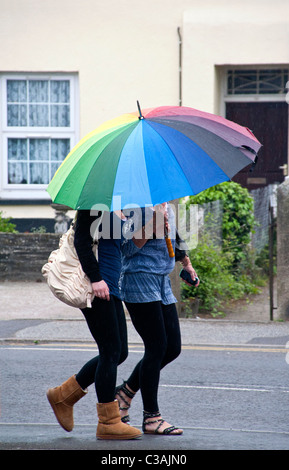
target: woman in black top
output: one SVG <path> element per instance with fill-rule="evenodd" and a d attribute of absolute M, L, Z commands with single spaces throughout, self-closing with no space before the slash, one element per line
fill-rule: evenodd
<path fill-rule="evenodd" d="M 120 250 L 121 239 L 107 236 L 107 228 L 111 236 L 113 223 L 120 223 L 120 219 L 113 213 L 104 212 L 102 219 L 97 228 L 98 232 L 106 233 L 106 237 L 98 238 L 98 262 L 95 257 L 92 250 L 93 240 L 91 232 L 99 220 L 101 213 L 96 216 L 92 216 L 89 211 L 78 211 L 75 232 L 75 246 L 82 268 L 91 281 L 95 297 L 92 303 L 92 308 L 82 309 L 90 331 L 98 346 L 99 354 L 86 363 L 77 374 L 72 376 L 60 386 L 48 390 L 47 396 L 59 423 L 67 431 L 71 431 L 73 427 L 73 405 L 88 392 L 86 390 L 89 385 L 94 384 L 98 400 L 97 407 L 99 420 L 96 434 L 98 438 L 107 439 L 130 439 L 138 437 L 141 433 L 138 429 L 121 422 L 118 405 L 115 399 L 115 392 L 117 368 L 127 357 L 128 351 L 126 322 L 121 300 L 119 296 L 118 283 L 121 265 Z"/>

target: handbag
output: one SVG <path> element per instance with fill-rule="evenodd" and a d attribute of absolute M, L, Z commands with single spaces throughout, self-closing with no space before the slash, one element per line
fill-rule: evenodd
<path fill-rule="evenodd" d="M 75 231 L 74 227 L 75 219 L 67 232 L 62 235 L 59 242 L 59 248 L 51 252 L 47 262 L 42 268 L 41 273 L 47 281 L 49 287 L 54 296 L 63 302 L 73 307 L 82 309 L 87 307 L 91 309 L 91 304 L 95 296 L 92 287 L 90 280 L 83 270 L 74 245 L 74 239 Z M 94 243 L 92 248 L 97 260 L 98 258 L 97 243 Z"/>

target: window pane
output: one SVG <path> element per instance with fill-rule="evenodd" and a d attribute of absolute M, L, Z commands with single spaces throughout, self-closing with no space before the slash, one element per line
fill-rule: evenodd
<path fill-rule="evenodd" d="M 33 138 L 29 139 L 15 138 L 8 138 L 8 180 L 10 184 L 48 184 L 57 169 L 70 151 L 70 138 L 54 139 Z"/>
<path fill-rule="evenodd" d="M 29 108 L 29 126 L 34 127 L 48 127 L 49 125 L 49 109 L 48 105 L 30 105 Z"/>
<path fill-rule="evenodd" d="M 15 126 L 20 127 L 27 126 L 27 106 L 25 105 L 14 105 L 8 104 L 7 111 L 7 125 L 10 127 Z"/>
<path fill-rule="evenodd" d="M 53 103 L 70 103 L 70 84 L 69 80 L 51 80 L 50 85 L 50 101 Z"/>
<path fill-rule="evenodd" d="M 12 162 L 8 162 L 8 180 L 9 184 L 27 184 L 27 163 L 23 163 L 17 162 L 16 163 Z"/>
<path fill-rule="evenodd" d="M 14 103 L 27 102 L 27 85 L 26 80 L 7 80 L 7 102 L 10 103 Z"/>
<path fill-rule="evenodd" d="M 54 127 L 69 127 L 70 125 L 70 107 L 67 105 L 52 105 L 51 108 L 51 126 Z"/>
<path fill-rule="evenodd" d="M 48 103 L 48 81 L 44 80 L 30 80 L 29 83 L 29 102 L 40 103 Z"/>
<path fill-rule="evenodd" d="M 239 70 L 229 70 L 227 76 L 227 93 L 230 95 L 253 94 L 286 94 L 286 84 L 288 80 L 288 69 L 246 70 Z"/>
<path fill-rule="evenodd" d="M 57 170 L 61 164 L 63 162 L 56 162 L 58 163 L 53 162 L 52 164 L 51 162 L 51 180 Z"/>
<path fill-rule="evenodd" d="M 8 160 L 27 160 L 27 139 L 8 138 Z"/>
<path fill-rule="evenodd" d="M 70 80 L 7 80 L 7 126 L 12 127 L 70 127 Z"/>
<path fill-rule="evenodd" d="M 49 182 L 49 164 L 47 163 L 30 163 L 30 184 L 48 184 Z"/>
<path fill-rule="evenodd" d="M 259 88 L 259 92 L 263 94 L 268 93 L 272 94 L 273 93 L 285 93 L 286 83 L 288 79 L 288 73 L 282 70 L 261 70 L 259 74 L 260 80 Z"/>
<path fill-rule="evenodd" d="M 70 139 L 51 139 L 51 161 L 58 161 L 62 162 L 68 154 L 70 151 Z"/>
<path fill-rule="evenodd" d="M 228 94 L 255 94 L 257 91 L 257 75 L 255 70 L 232 70 L 228 72 Z"/>
<path fill-rule="evenodd" d="M 49 161 L 49 140 L 47 139 L 30 139 L 29 142 L 29 159 L 32 160 L 42 160 Z"/>

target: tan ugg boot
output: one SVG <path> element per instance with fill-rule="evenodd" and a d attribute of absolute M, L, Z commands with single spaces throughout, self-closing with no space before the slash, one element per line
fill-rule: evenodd
<path fill-rule="evenodd" d="M 122 422 L 120 416 L 118 401 L 117 400 L 107 403 L 97 403 L 97 411 L 99 420 L 97 428 L 96 437 L 99 439 L 133 439 L 138 437 L 142 434 L 141 431 L 129 425 Z"/>
<path fill-rule="evenodd" d="M 78 400 L 84 396 L 87 392 L 80 387 L 76 380 L 75 375 L 71 377 L 61 385 L 52 389 L 48 389 L 47 393 L 47 397 L 49 402 L 60 425 L 68 432 L 72 431 L 74 426 L 73 413 L 73 406 Z"/>

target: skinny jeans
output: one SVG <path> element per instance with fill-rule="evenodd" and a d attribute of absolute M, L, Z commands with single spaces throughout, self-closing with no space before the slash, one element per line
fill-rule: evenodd
<path fill-rule="evenodd" d="M 128 386 L 136 393 L 140 388 L 143 402 L 144 411 L 149 412 L 155 412 L 159 411 L 158 400 L 158 390 L 160 374 L 161 369 L 178 357 L 181 351 L 181 338 L 179 322 L 175 304 L 164 305 L 159 301 L 144 303 L 126 303 L 134 327 L 141 337 L 144 343 L 145 350 L 143 358 L 138 363 L 127 381 Z"/>
<path fill-rule="evenodd" d="M 97 397 L 99 403 L 106 403 L 114 401 L 117 372 L 117 366 L 123 362 L 127 357 L 128 353 L 126 320 L 121 300 L 111 294 L 109 301 L 95 297 L 92 303 L 92 308 L 86 308 L 81 310 L 85 317 L 88 327 L 98 347 L 99 355 L 87 362 L 76 375 L 76 379 L 79 385 L 84 389 L 94 383 Z"/>

